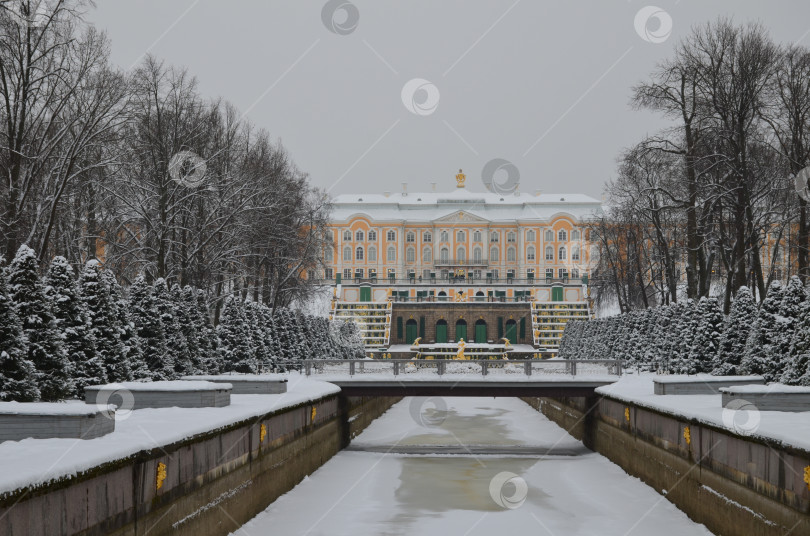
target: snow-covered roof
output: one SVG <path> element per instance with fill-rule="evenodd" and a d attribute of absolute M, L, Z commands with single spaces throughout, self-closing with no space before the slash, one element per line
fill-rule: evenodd
<path fill-rule="evenodd" d="M 601 203 L 592 197 L 582 194 L 543 194 L 537 195 L 522 193 L 499 194 L 490 192 L 474 192 L 466 188 L 456 188 L 450 192 L 371 194 L 347 194 L 336 196 L 333 200 L 333 221 L 346 221 L 355 216 L 367 216 L 375 220 L 392 221 L 433 221 L 462 211 L 492 222 L 537 221 L 548 221 L 558 215 L 568 215 L 578 220 L 588 220 L 601 213 Z"/>

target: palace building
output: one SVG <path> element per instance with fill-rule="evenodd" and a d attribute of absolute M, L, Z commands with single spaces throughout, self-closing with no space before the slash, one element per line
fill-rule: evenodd
<path fill-rule="evenodd" d="M 358 322 L 369 352 L 383 352 L 397 345 L 410 345 L 419 337 L 423 343 L 452 343 L 461 340 L 483 344 L 505 339 L 527 351 L 554 353 L 565 324 L 570 318 L 589 317 L 588 280 L 593 261 L 589 244 L 589 222 L 600 212 L 600 202 L 583 194 L 566 194 L 473 192 L 465 186 L 465 175 L 458 173 L 453 191 L 417 193 L 404 191 L 397 193 L 340 195 L 334 199 L 331 226 L 334 249 L 325 252 L 326 279 L 336 282 L 332 316 L 351 318 Z"/>

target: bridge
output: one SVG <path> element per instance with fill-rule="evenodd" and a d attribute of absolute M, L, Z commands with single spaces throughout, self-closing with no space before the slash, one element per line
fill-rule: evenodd
<path fill-rule="evenodd" d="M 434 396 L 589 397 L 594 395 L 594 389 L 617 381 L 622 372 L 622 362 L 617 360 L 594 360 L 584 361 L 562 360 L 448 360 L 359 359 L 355 360 L 303 360 L 303 371 L 309 377 L 338 385 L 345 396 Z"/>

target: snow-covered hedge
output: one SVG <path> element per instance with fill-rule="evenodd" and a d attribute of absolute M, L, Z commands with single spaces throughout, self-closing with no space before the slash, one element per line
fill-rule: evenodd
<path fill-rule="evenodd" d="M 810 385 L 810 301 L 799 278 L 793 276 L 786 286 L 775 280 L 770 286 L 765 299 L 758 308 L 749 289 L 742 287 L 731 305 L 729 316 L 724 317 L 716 298 L 703 298 L 697 303 L 692 300 L 590 321 L 577 321 L 568 323 L 561 342 L 559 356 L 566 359 L 624 359 L 627 366 L 684 374 L 707 372 L 717 375 L 732 375 L 751 374 L 764 376 L 768 382 L 777 381 L 793 385 Z"/>
<path fill-rule="evenodd" d="M 251 373 L 282 361 L 296 361 L 308 358 L 363 358 L 363 345 L 354 323 L 335 322 L 283 308 L 275 310 L 231 296 L 226 299 L 218 327 L 213 325 L 205 292 L 188 286 L 170 285 L 162 278 L 149 285 L 144 277 L 138 277 L 125 293 L 114 276 L 96 260 L 89 261 L 77 279 L 70 264 L 62 257 L 54 258 L 44 278 L 40 276 L 35 252 L 23 245 L 8 267 L 0 256 L 0 401 L 54 401 L 82 396 L 85 386 L 136 380 L 169 380 L 192 374 L 214 374 L 233 371 Z"/>

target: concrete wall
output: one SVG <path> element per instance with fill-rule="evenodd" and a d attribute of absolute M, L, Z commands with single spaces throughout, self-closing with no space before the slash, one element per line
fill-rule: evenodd
<path fill-rule="evenodd" d="M 810 490 L 804 480 L 805 468 L 810 466 L 810 452 L 788 447 L 778 442 L 738 435 L 724 429 L 674 417 L 607 398 L 595 397 L 591 399 L 570 399 L 528 398 L 524 400 L 593 449 L 660 492 L 694 520 L 705 525 L 717 535 L 757 535 L 810 534 Z"/>
<path fill-rule="evenodd" d="M 234 531 L 332 457 L 355 435 L 399 399 L 395 398 L 350 398 L 333 395 L 319 400 L 268 414 L 174 444 L 140 452 L 130 458 L 98 467 L 69 479 L 0 496 L 0 534 L 14 536 L 61 535 L 153 535 L 168 534 L 202 536 L 224 535 Z M 159 489 L 157 485 L 159 464 L 165 464 L 165 476 Z M 262 424 L 267 432 L 262 441 Z"/>

